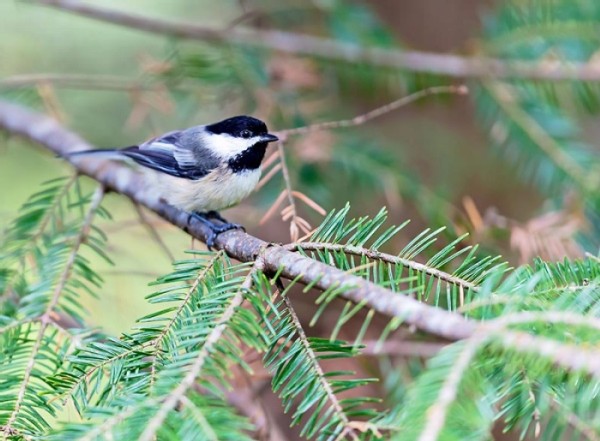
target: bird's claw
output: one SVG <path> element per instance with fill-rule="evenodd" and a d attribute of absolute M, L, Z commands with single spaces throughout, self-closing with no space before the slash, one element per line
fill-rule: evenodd
<path fill-rule="evenodd" d="M 220 234 L 233 229 L 242 229 L 245 233 L 245 228 L 239 224 L 227 222 L 217 211 L 211 211 L 206 213 L 195 212 L 190 214 L 190 219 L 193 217 L 205 225 L 210 229 L 210 233 L 206 239 L 206 244 L 209 250 L 210 250 L 214 247 L 217 236 Z M 223 223 L 217 224 L 211 221 L 211 217 Z"/>

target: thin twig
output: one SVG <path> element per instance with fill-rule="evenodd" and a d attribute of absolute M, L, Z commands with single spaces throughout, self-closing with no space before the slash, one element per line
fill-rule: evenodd
<path fill-rule="evenodd" d="M 468 88 L 464 85 L 448 85 L 446 86 L 436 86 L 427 88 L 400 98 L 370 111 L 347 120 L 329 121 L 291 129 L 283 130 L 276 132 L 279 137 L 284 140 L 290 136 L 305 134 L 310 132 L 324 130 L 352 127 L 361 125 L 383 115 L 398 109 L 425 97 L 438 94 L 453 94 L 464 95 L 468 93 Z"/>
<path fill-rule="evenodd" d="M 283 147 L 283 141 L 279 141 L 277 145 L 282 172 L 285 184 L 285 188 L 289 205 L 288 206 L 291 214 L 290 231 L 290 236 L 292 237 L 292 241 L 294 241 L 298 238 L 297 221 L 297 210 L 294 198 L 292 192 L 293 191 L 288 167 L 286 162 L 285 155 Z"/>
<path fill-rule="evenodd" d="M 15 402 L 13 411 L 9 417 L 3 429 L 5 434 L 9 432 L 14 424 L 22 406 L 30 379 L 34 369 L 36 358 L 40 349 L 45 332 L 47 328 L 52 321 L 51 314 L 58 303 L 60 297 L 72 273 L 80 247 L 85 241 L 89 233 L 93 219 L 102 201 L 104 194 L 103 186 L 99 186 L 94 194 L 90 203 L 89 208 L 79 232 L 73 244 L 72 250 L 66 262 L 62 273 L 54 289 L 53 294 L 44 312 L 39 318 L 40 326 L 30 356 L 23 375 L 23 379 Z"/>
<path fill-rule="evenodd" d="M 216 43 L 258 47 L 290 53 L 341 61 L 354 64 L 359 63 L 461 78 L 521 78 L 550 81 L 578 80 L 585 81 L 600 81 L 600 66 L 593 60 L 587 63 L 563 63 L 554 60 L 533 62 L 527 61 L 511 61 L 484 57 L 466 57 L 458 55 L 369 47 L 301 34 L 274 30 L 263 30 L 239 27 L 224 30 L 195 24 L 161 20 L 141 15 L 68 0 L 31 0 L 32 3 L 49 6 L 98 20 L 144 31 L 178 38 L 198 40 Z"/>
<path fill-rule="evenodd" d="M 466 280 L 429 266 L 412 260 L 365 248 L 350 245 L 340 244 L 334 244 L 319 242 L 304 242 L 291 244 L 286 246 L 287 249 L 292 250 L 317 251 L 321 250 L 335 252 L 342 252 L 358 256 L 364 256 L 368 258 L 402 266 L 428 275 L 438 279 L 460 287 L 474 291 L 479 291 L 479 286 Z"/>
<path fill-rule="evenodd" d="M 160 344 L 175 322 L 180 318 L 179 315 L 188 304 L 189 301 L 201 282 L 218 261 L 223 255 L 223 251 L 218 251 L 210 260 L 202 270 L 198 272 L 198 274 L 194 281 L 188 290 L 184 298 L 170 320 L 157 336 L 153 339 L 152 344 L 154 348 L 154 355 L 151 364 L 150 385 L 154 384 L 154 379 L 156 375 L 156 362 Z"/>
<path fill-rule="evenodd" d="M 290 226 L 292 241 L 296 241 L 298 237 L 298 226 L 308 235 L 311 229 L 307 222 L 302 218 L 298 218 L 295 197 L 302 199 L 306 204 L 322 215 L 326 212 L 313 201 L 304 195 L 292 189 L 290 177 L 285 158 L 285 152 L 282 145 L 289 136 L 300 135 L 315 131 L 352 127 L 364 124 L 378 117 L 398 109 L 404 106 L 427 96 L 446 93 L 461 94 L 469 93 L 467 87 L 463 85 L 457 86 L 451 85 L 449 86 L 439 86 L 427 88 L 403 97 L 365 113 L 351 119 L 325 122 L 276 132 L 281 140 L 278 144 L 278 154 L 286 188 L 289 204 L 284 218 L 291 218 Z M 271 178 L 278 170 L 275 166 L 264 179 L 263 184 Z"/>
<path fill-rule="evenodd" d="M 435 355 L 447 345 L 443 343 L 419 341 L 391 341 L 389 340 L 382 343 L 378 341 L 366 341 L 362 343 L 365 347 L 360 351 L 360 355 L 369 356 L 380 356 L 413 357 L 418 357 L 429 358 Z"/>
<path fill-rule="evenodd" d="M 154 86 L 141 83 L 135 80 L 115 76 L 86 74 L 65 74 L 43 73 L 41 74 L 22 74 L 4 78 L 0 80 L 0 89 L 10 89 L 36 86 L 42 83 L 51 84 L 56 87 L 61 87 L 77 89 L 127 91 L 142 89 L 152 89 Z"/>
<path fill-rule="evenodd" d="M 284 294 L 283 299 L 297 334 L 306 354 L 311 360 L 313 368 L 316 373 L 322 388 L 325 392 L 335 412 L 340 419 L 345 429 L 349 427 L 350 421 L 345 413 L 343 408 L 329 383 L 316 355 L 311 347 L 307 336 L 288 296 Z M 359 438 L 352 428 L 348 433 L 356 440 Z M 279 290 L 283 293 L 285 289 L 278 278 Z"/>
<path fill-rule="evenodd" d="M 288 205 L 283 208 L 280 213 L 283 221 L 290 220 L 290 236 L 292 241 L 297 242 L 301 231 L 305 234 L 309 234 L 312 230 L 312 226 L 303 218 L 298 215 L 296 201 L 296 197 L 312 209 L 323 216 L 325 215 L 325 210 L 307 196 L 300 192 L 293 190 L 289 170 L 286 163 L 285 154 L 283 147 L 283 141 L 277 142 L 277 154 L 270 157 L 269 159 L 275 157 L 280 160 L 259 183 L 258 187 L 262 186 L 278 172 L 281 170 L 284 179 L 285 187 L 282 192 L 263 216 L 259 223 L 263 223 L 272 216 L 287 196 L 288 201 Z"/>
<path fill-rule="evenodd" d="M 287 192 L 287 196 L 289 204 L 293 209 L 293 216 L 296 217 L 296 208 L 294 200 L 292 193 L 292 189 L 291 180 L 288 167 L 285 160 L 283 146 L 283 142 L 277 142 L 278 153 L 279 152 L 280 163 L 282 167 L 282 173 L 284 180 Z"/>
<path fill-rule="evenodd" d="M 293 242 L 298 241 L 300 229 L 305 235 L 302 239 L 309 237 L 312 231 L 311 225 L 304 219 L 298 216 L 295 198 L 300 199 L 319 214 L 325 216 L 325 210 L 310 198 L 292 188 L 290 176 L 286 161 L 285 152 L 283 145 L 289 136 L 299 135 L 316 131 L 350 127 L 358 126 L 367 123 L 373 119 L 393 111 L 427 96 L 446 93 L 461 94 L 469 93 L 467 87 L 463 85 L 457 86 L 452 85 L 448 86 L 439 86 L 427 88 L 409 95 L 402 97 L 368 112 L 357 116 L 351 119 L 318 123 L 310 125 L 276 132 L 279 137 L 277 156 L 280 162 L 270 170 L 259 184 L 259 188 L 267 182 L 281 169 L 285 184 L 285 190 L 289 204 L 281 213 L 284 221 L 290 219 L 290 235 Z M 261 224 L 274 213 L 275 209 L 282 201 L 278 198 L 262 219 Z"/>
<path fill-rule="evenodd" d="M 175 259 L 174 255 L 171 252 L 166 244 L 158 233 L 155 228 L 149 220 L 143 210 L 138 203 L 133 204 L 139 219 L 139 221 L 147 230 L 155 241 L 163 251 L 168 257 L 170 261 L 174 261 Z"/>

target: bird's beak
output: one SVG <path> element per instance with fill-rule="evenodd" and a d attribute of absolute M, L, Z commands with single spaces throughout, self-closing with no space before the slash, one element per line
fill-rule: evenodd
<path fill-rule="evenodd" d="M 266 142 L 274 142 L 279 140 L 280 139 L 276 136 L 271 134 L 266 133 L 268 134 L 262 135 L 261 140 L 261 141 Z"/>

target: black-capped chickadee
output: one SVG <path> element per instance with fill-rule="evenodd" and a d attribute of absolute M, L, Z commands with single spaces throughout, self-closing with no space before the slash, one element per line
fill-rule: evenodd
<path fill-rule="evenodd" d="M 213 124 L 196 126 L 183 130 L 170 132 L 136 146 L 119 149 L 90 150 L 73 153 L 69 156 L 96 155 L 112 159 L 125 160 L 140 165 L 146 176 L 146 185 L 167 203 L 186 211 L 210 228 L 212 234 L 206 241 L 210 249 L 218 234 L 241 226 L 226 221 L 219 215 L 218 211 L 235 205 L 251 193 L 259 181 L 261 172 L 260 168 L 268 143 L 279 140 L 276 136 L 268 133 L 266 124 L 260 120 L 247 116 L 236 116 Z M 222 224 L 214 224 L 210 219 L 218 219 Z"/>

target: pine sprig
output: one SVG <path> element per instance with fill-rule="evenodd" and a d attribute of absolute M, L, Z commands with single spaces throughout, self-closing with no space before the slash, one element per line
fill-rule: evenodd
<path fill-rule="evenodd" d="M 4 373 L 18 368 L 20 373 L 6 379 L 3 389 L 3 402 L 7 404 L 0 410 L 0 426 L 4 434 L 18 433 L 33 434 L 45 427 L 45 420 L 37 411 L 54 414 L 56 406 L 39 396 L 53 392 L 44 379 L 58 370 L 64 359 L 56 354 L 66 355 L 65 347 L 70 347 L 70 341 L 57 338 L 52 316 L 58 312 L 77 318 L 81 315 L 77 292 L 71 290 L 71 286 L 86 286 L 81 271 L 94 275 L 80 255 L 81 249 L 90 234 L 92 222 L 99 209 L 104 193 L 100 186 L 92 198 L 76 233 L 70 237 L 74 230 L 68 229 L 56 234 L 57 242 L 44 243 L 47 254 L 40 253 L 39 249 L 32 249 L 36 257 L 39 280 L 28 287 L 29 293 L 22 298 L 21 317 L 17 319 L 19 326 L 15 328 L 17 333 L 26 336 L 21 349 L 13 346 L 2 361 Z M 16 224 L 9 232 L 13 240 L 12 245 L 25 237 L 29 238 L 35 242 L 39 239 L 53 212 L 60 204 L 55 202 L 67 193 L 72 182 L 68 182 L 64 189 L 59 190 L 56 186 L 35 196 L 32 202 L 24 207 L 25 214 L 20 218 L 25 225 Z M 42 222 L 28 222 L 23 219 L 35 219 Z M 38 227 L 33 237 L 30 233 Z M 91 276 L 86 279 L 95 282 Z"/>
<path fill-rule="evenodd" d="M 356 348 L 343 342 L 307 337 L 285 290 L 276 292 L 272 299 L 270 284 L 264 277 L 254 283 L 259 294 L 269 305 L 267 322 L 270 333 L 271 345 L 265 357 L 265 364 L 273 373 L 272 388 L 281 398 L 286 412 L 294 409 L 292 416 L 292 424 L 303 424 L 302 433 L 304 437 L 325 440 L 332 440 L 349 438 L 358 439 L 359 435 L 357 418 L 363 419 L 375 416 L 374 410 L 363 407 L 374 400 L 370 398 L 339 398 L 338 394 L 371 383 L 374 379 L 348 379 L 342 378 L 355 373 L 345 371 L 325 372 L 321 366 L 322 360 L 334 358 L 348 358 L 357 354 Z"/>
<path fill-rule="evenodd" d="M 83 424 L 70 424 L 64 427 L 64 433 L 72 433 L 85 439 L 92 439 L 100 433 L 128 434 L 134 433 L 141 439 L 154 439 L 155 435 L 181 437 L 184 432 L 195 431 L 206 434 L 215 434 L 226 439 L 245 439 L 245 432 L 251 427 L 245 419 L 235 416 L 224 401 L 221 387 L 228 387 L 229 367 L 233 363 L 244 365 L 240 348 L 241 344 L 259 348 L 264 347 L 265 339 L 252 315 L 240 307 L 251 284 L 253 273 L 247 265 L 232 265 L 222 252 L 197 254 L 197 258 L 176 262 L 176 271 L 158 280 L 163 287 L 147 298 L 154 304 L 175 303 L 140 319 L 137 328 L 118 339 L 95 342 L 81 348 L 69 359 L 70 363 L 62 374 L 54 377 L 54 386 L 62 389 L 61 395 L 70 394 L 77 408 L 86 420 Z M 229 415 L 234 424 L 227 427 L 213 426 L 210 422 L 219 421 L 221 416 Z M 183 406 L 193 420 L 183 419 L 175 409 Z M 194 392 L 198 386 L 205 391 L 202 398 L 196 397 Z M 140 424 L 140 415 L 144 415 L 144 423 Z M 122 408 L 117 414 L 115 408 Z M 100 417 L 100 423 L 93 422 Z"/>
<path fill-rule="evenodd" d="M 509 268 L 498 256 L 479 257 L 477 247 L 459 246 L 464 237 L 458 238 L 435 253 L 423 263 L 415 260 L 432 249 L 442 229 L 434 231 L 426 230 L 408 242 L 397 256 L 378 251 L 409 223 L 383 228 L 388 214 L 384 208 L 373 218 L 348 219 L 349 205 L 342 209 L 331 212 L 308 241 L 291 244 L 288 248 L 362 277 L 402 295 L 414 296 L 423 301 L 430 301 L 454 310 L 478 297 L 480 286 L 485 280 L 489 285 L 493 280 L 497 281 Z M 320 295 L 317 301 L 319 307 L 311 322 L 313 326 L 325 310 L 344 290 L 344 286 L 333 286 Z M 338 319 L 331 338 L 336 339 L 340 328 L 365 307 L 364 303 L 354 304 L 347 302 Z M 354 343 L 359 344 L 373 317 L 373 311 L 368 311 Z M 392 320 L 382 334 L 382 340 L 401 324 L 401 320 Z"/>

